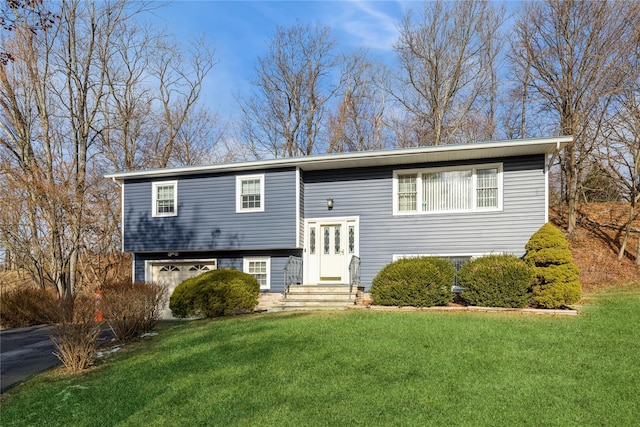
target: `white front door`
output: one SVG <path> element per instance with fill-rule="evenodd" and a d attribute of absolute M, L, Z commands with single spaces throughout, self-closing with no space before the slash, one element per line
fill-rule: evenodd
<path fill-rule="evenodd" d="M 319 278 L 321 282 L 338 282 L 343 283 L 345 256 L 344 246 L 343 241 L 344 237 L 343 224 L 338 222 L 337 224 L 321 224 L 320 229 L 321 244 L 320 253 L 320 276 Z"/>
<path fill-rule="evenodd" d="M 359 218 L 354 217 L 348 218 L 330 218 L 305 221 L 305 252 L 304 273 L 304 284 L 336 283 L 348 283 L 349 278 L 348 269 L 351 257 L 359 254 L 358 231 Z"/>

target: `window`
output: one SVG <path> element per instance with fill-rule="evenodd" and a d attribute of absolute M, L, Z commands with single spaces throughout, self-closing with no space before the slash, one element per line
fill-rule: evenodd
<path fill-rule="evenodd" d="M 259 212 L 264 211 L 264 175 L 254 175 L 250 176 L 238 176 L 236 182 L 236 191 L 237 195 L 236 212 Z"/>
<path fill-rule="evenodd" d="M 177 216 L 177 181 L 169 181 L 167 182 L 159 182 L 153 183 L 152 187 L 153 195 L 152 193 L 153 206 L 152 211 L 154 217 L 167 216 Z"/>
<path fill-rule="evenodd" d="M 395 171 L 394 176 L 394 214 L 422 214 L 452 212 L 469 212 L 487 210 L 502 210 L 502 164 L 473 167 L 444 168 L 404 171 Z"/>
<path fill-rule="evenodd" d="M 243 267 L 243 272 L 250 274 L 256 278 L 260 285 L 260 289 L 270 289 L 270 257 L 262 257 L 260 258 L 244 258 Z"/>

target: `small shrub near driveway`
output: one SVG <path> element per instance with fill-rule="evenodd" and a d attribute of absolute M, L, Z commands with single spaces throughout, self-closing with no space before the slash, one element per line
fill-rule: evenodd
<path fill-rule="evenodd" d="M 94 363 L 96 356 L 96 346 L 101 330 L 101 324 L 94 321 L 95 311 L 95 299 L 90 295 L 82 295 L 60 300 L 60 312 L 63 319 L 55 325 L 55 331 L 57 338 L 52 340 L 56 348 L 55 354 L 68 370 L 75 372 L 85 369 Z"/>
<path fill-rule="evenodd" d="M 125 342 L 139 337 L 146 332 L 150 332 L 157 324 L 160 319 L 162 310 L 166 301 L 167 295 L 166 287 L 149 283 L 132 283 L 128 280 L 120 280 L 108 283 L 103 287 L 104 303 L 104 316 L 106 321 L 113 333 L 115 338 L 121 342 Z"/>
<path fill-rule="evenodd" d="M 169 306 L 174 316 L 179 317 L 203 316 L 209 318 L 242 313 L 251 312 L 258 302 L 260 286 L 258 282 L 253 276 L 238 270 L 226 269 L 220 269 L 208 272 L 186 280 L 176 287 L 171 297 Z"/>
<path fill-rule="evenodd" d="M 373 278 L 370 294 L 374 304 L 389 306 L 406 306 L 425 307 L 439 305 L 446 305 L 454 299 L 451 290 L 455 276 L 455 270 L 453 264 L 447 260 L 435 257 L 420 257 L 418 258 L 407 258 L 398 260 L 387 265 Z"/>
<path fill-rule="evenodd" d="M 572 255 L 567 241 L 563 233 L 548 222 L 532 235 L 525 247 L 527 251 L 523 259 L 534 268 L 534 278 L 532 286 L 534 304 L 544 308 L 559 308 L 577 302 L 581 297 L 581 285 L 579 281 L 579 271 L 572 260 Z"/>
<path fill-rule="evenodd" d="M 464 264 L 458 272 L 458 283 L 463 289 L 459 296 L 467 303 L 476 306 L 523 308 L 528 305 L 531 299 L 530 288 L 532 277 L 532 270 L 524 261 L 512 255 L 489 255 L 472 260 Z"/>

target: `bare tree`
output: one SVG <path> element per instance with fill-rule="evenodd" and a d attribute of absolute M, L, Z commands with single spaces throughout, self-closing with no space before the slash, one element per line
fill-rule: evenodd
<path fill-rule="evenodd" d="M 504 10 L 495 8 L 487 1 L 482 0 L 446 2 L 438 0 L 434 2 L 426 2 L 421 15 L 417 16 L 409 10 L 400 27 L 400 37 L 395 47 L 400 63 L 401 73 L 390 92 L 406 111 L 412 140 L 400 145 L 436 145 L 459 142 L 467 137 L 461 137 L 461 131 L 481 128 L 478 138 L 491 137 L 495 134 L 495 120 L 497 87 L 496 58 L 501 49 L 499 30 L 503 20 Z"/>
<path fill-rule="evenodd" d="M 386 93 L 378 82 L 384 78 L 384 70 L 366 58 L 365 52 L 345 56 L 344 62 L 346 69 L 344 82 L 339 91 L 337 105 L 334 111 L 330 111 L 327 118 L 328 144 L 328 152 L 362 151 L 380 149 L 390 146 L 389 130 L 386 125 L 385 118 Z"/>
<path fill-rule="evenodd" d="M 255 89 L 251 96 L 240 101 L 244 120 L 240 130 L 243 137 L 253 149 L 255 155 L 260 158 L 265 151 L 271 157 L 289 157 L 314 154 L 318 149 L 318 138 L 322 130 L 328 102 L 334 97 L 341 83 L 341 76 L 335 77 L 336 72 L 339 68 L 339 57 L 334 53 L 335 41 L 328 28 L 319 24 L 296 24 L 288 28 L 278 27 L 269 42 L 269 49 L 267 54 L 259 58 L 256 68 L 256 77 L 253 83 Z"/>
<path fill-rule="evenodd" d="M 574 135 L 574 142 L 564 149 L 561 159 L 564 185 L 566 189 L 565 199 L 568 206 L 568 233 L 575 231 L 577 212 L 577 203 L 584 167 L 601 133 L 604 114 L 610 103 L 611 96 L 618 91 L 625 77 L 624 72 L 618 65 L 632 45 L 632 32 L 638 21 L 638 2 L 614 1 L 547 0 L 543 2 L 527 3 L 514 28 L 513 57 L 522 73 L 528 77 L 529 92 L 541 111 L 552 111 L 556 117 L 557 128 L 562 135 Z"/>
<path fill-rule="evenodd" d="M 611 171 L 615 176 L 625 198 L 630 203 L 626 222 L 624 226 L 624 236 L 618 254 L 618 260 L 623 258 L 628 244 L 633 222 L 638 216 L 638 205 L 640 201 L 640 51 L 640 36 L 636 44 L 637 48 L 635 55 L 630 62 L 630 66 L 627 70 L 632 77 L 635 73 L 635 78 L 629 78 L 623 87 L 623 91 L 615 97 L 616 108 L 605 124 L 605 140 L 604 145 L 608 164 Z M 640 266 L 640 239 L 636 251 L 636 263 Z M 635 231 L 640 234 L 640 230 Z"/>
<path fill-rule="evenodd" d="M 148 5 L 120 0 L 98 2 L 68 0 L 55 5 L 56 23 L 36 31 L 12 31 L 10 35 L 1 38 L 0 50 L 14 52 L 12 60 L 0 64 L 0 171 L 7 184 L 0 187 L 0 199 L 8 202 L 0 229 L 3 242 L 21 261 L 40 285 L 52 284 L 61 296 L 73 296 L 88 271 L 103 268 L 106 254 L 113 263 L 118 243 L 118 209 L 120 201 L 115 185 L 106 185 L 103 174 L 114 169 L 131 168 L 151 165 L 157 155 L 156 166 L 189 162 L 205 149 L 194 143 L 202 135 L 212 136 L 211 130 L 203 131 L 198 120 L 212 117 L 202 110 L 194 117 L 203 79 L 214 64 L 213 53 L 200 43 L 190 52 L 175 53 L 177 48 L 157 33 L 134 30 L 133 18 L 145 12 Z M 32 8 L 13 9 L 17 23 L 37 18 L 21 15 L 36 13 Z M 157 82 L 156 89 L 149 82 Z"/>

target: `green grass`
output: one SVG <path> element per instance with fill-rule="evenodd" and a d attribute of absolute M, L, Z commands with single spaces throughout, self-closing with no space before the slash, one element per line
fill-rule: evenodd
<path fill-rule="evenodd" d="M 158 336 L 117 353 L 92 371 L 75 377 L 45 374 L 3 396 L 0 425 L 115 426 L 343 426 L 347 425 L 422 426 L 521 426 L 615 426 L 638 425 L 640 410 L 640 287 L 595 295 L 576 317 L 495 314 L 411 312 L 347 312 L 256 315 L 212 321 L 173 323 L 162 327 Z"/>

